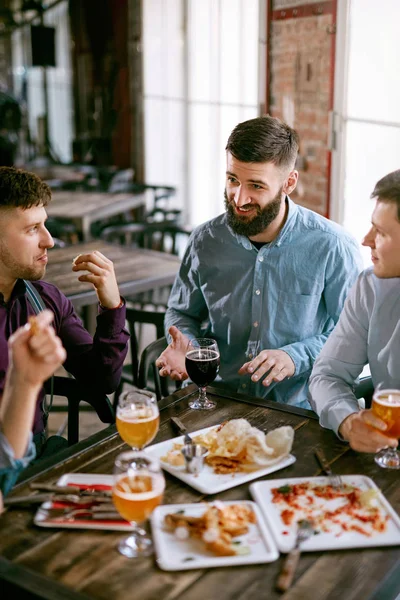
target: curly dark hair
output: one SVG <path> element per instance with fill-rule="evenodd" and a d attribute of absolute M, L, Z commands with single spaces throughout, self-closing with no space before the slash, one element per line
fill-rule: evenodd
<path fill-rule="evenodd" d="M 391 202 L 397 204 L 397 214 L 399 222 L 400 220 L 400 170 L 396 170 L 388 174 L 378 181 L 371 195 L 372 199 L 376 198 L 380 201 L 385 202 Z"/>
<path fill-rule="evenodd" d="M 277 166 L 286 170 L 294 167 L 299 149 L 299 137 L 296 131 L 279 119 L 269 115 L 265 115 L 238 124 L 231 133 L 228 140 L 226 148 L 236 159 L 242 162 L 270 162 Z"/>
<path fill-rule="evenodd" d="M 49 186 L 39 178 L 36 174 L 12 167 L 0 166 L 0 208 L 14 208 L 19 207 L 23 209 L 28 209 L 34 206 L 47 205 L 51 200 L 51 190 Z"/>

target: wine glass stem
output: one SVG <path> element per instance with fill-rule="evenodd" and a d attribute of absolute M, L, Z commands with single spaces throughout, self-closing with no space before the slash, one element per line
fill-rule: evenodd
<path fill-rule="evenodd" d="M 206 387 L 199 387 L 199 395 L 198 400 L 201 405 L 203 405 L 205 404 L 207 399 L 206 396 Z"/>

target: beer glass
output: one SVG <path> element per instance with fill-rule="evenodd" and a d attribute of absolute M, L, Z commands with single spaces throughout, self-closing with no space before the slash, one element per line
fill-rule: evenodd
<path fill-rule="evenodd" d="M 381 384 L 376 387 L 373 397 L 372 406 L 372 410 L 374 414 L 387 424 L 387 429 L 382 433 L 390 437 L 400 438 L 400 389 L 385 389 Z M 384 468 L 395 469 L 400 469 L 400 454 L 398 450 L 394 448 L 385 448 L 375 455 L 375 460 L 378 465 Z"/>
<path fill-rule="evenodd" d="M 147 390 L 136 389 L 122 393 L 118 402 L 116 414 L 116 425 L 120 436 L 133 450 L 141 450 L 155 438 L 159 428 L 159 412 L 155 394 Z"/>
<path fill-rule="evenodd" d="M 206 388 L 215 378 L 219 370 L 220 360 L 220 355 L 217 343 L 214 339 L 208 338 L 195 338 L 188 343 L 185 360 L 186 370 L 190 378 L 199 388 L 199 394 L 197 398 L 189 403 L 190 408 L 197 410 L 209 410 L 215 408 L 215 402 L 209 400 L 206 396 Z"/>
<path fill-rule="evenodd" d="M 145 521 L 156 507 L 161 503 L 165 486 L 165 480 L 158 460 L 149 456 L 145 452 L 129 451 L 121 454 L 116 458 L 114 468 L 114 480 L 112 494 L 112 498 L 116 509 L 123 518 L 131 523 L 134 529 L 129 537 L 121 541 L 118 546 L 119 552 L 129 558 L 148 556 L 153 553 L 153 546 L 152 541 L 145 530 L 139 527 L 139 524 Z"/>

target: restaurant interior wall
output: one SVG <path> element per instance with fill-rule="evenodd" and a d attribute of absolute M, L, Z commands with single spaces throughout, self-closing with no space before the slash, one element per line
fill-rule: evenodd
<path fill-rule="evenodd" d="M 369 228 L 374 202 L 369 198 L 376 182 L 389 172 L 399 168 L 400 144 L 400 81 L 398 63 L 400 55 L 400 39 L 398 33 L 398 25 L 400 18 L 400 2 L 396 0 L 341 0 L 339 4 L 337 52 L 337 73 L 340 79 L 336 86 L 335 109 L 335 120 L 336 148 L 333 155 L 332 198 L 332 218 L 343 224 L 360 242 Z M 370 249 L 362 248 L 365 266 L 370 266 Z"/>
<path fill-rule="evenodd" d="M 329 185 L 331 153 L 330 142 L 330 117 L 333 101 L 333 75 L 335 64 L 336 0 L 272 0 L 268 19 L 269 41 L 267 104 L 269 113 L 282 119 L 298 131 L 300 138 L 300 147 L 299 158 L 296 166 L 300 174 L 298 186 L 291 196 L 294 201 L 329 218 L 330 189 Z"/>
<path fill-rule="evenodd" d="M 259 74 L 261 62 L 260 57 L 265 55 L 265 24 L 261 23 L 265 4 L 264 0 L 146 0 L 143 4 L 144 108 L 146 181 L 153 183 L 163 182 L 177 187 L 176 206 L 185 210 L 185 221 L 195 226 L 223 212 L 223 193 L 225 182 L 225 145 L 230 132 L 237 123 L 258 116 L 260 100 L 259 83 L 264 79 Z"/>
<path fill-rule="evenodd" d="M 44 12 L 44 24 L 56 27 L 55 43 L 56 47 L 56 67 L 47 67 L 49 140 L 53 156 L 57 161 L 69 163 L 72 159 L 73 119 L 72 75 L 70 49 L 70 34 L 68 12 L 68 1 L 64 1 Z M 26 108 L 26 115 L 28 131 L 22 131 L 22 137 L 26 142 L 22 146 L 22 161 L 26 162 L 31 158 L 29 149 L 30 139 L 36 150 L 43 138 L 42 127 L 45 110 L 44 89 L 43 83 L 44 67 L 31 67 L 31 52 L 30 25 L 15 29 L 12 35 L 12 66 L 14 93 Z"/>

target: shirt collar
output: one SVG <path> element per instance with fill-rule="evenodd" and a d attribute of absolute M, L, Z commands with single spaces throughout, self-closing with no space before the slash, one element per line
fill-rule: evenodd
<path fill-rule="evenodd" d="M 289 232 L 294 228 L 295 218 L 298 212 L 298 206 L 287 195 L 285 200 L 288 205 L 288 212 L 285 224 L 279 233 L 277 237 L 271 244 L 279 247 L 282 243 L 283 240 Z M 254 246 L 248 237 L 235 233 L 228 224 L 229 230 L 239 243 L 247 250 L 254 250 Z"/>
<path fill-rule="evenodd" d="M 0 306 L 1 306 L 5 307 L 11 303 L 18 297 L 23 296 L 26 292 L 26 287 L 25 283 L 23 279 L 18 279 L 15 284 L 10 297 L 9 301 L 6 303 L 4 301 L 4 297 L 2 293 L 0 291 Z"/>

